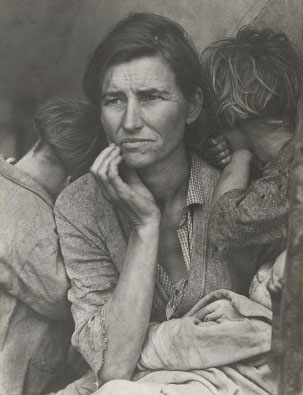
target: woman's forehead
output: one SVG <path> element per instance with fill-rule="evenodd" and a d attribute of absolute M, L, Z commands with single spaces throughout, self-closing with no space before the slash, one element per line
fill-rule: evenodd
<path fill-rule="evenodd" d="M 107 71 L 103 79 L 102 90 L 103 94 L 109 91 L 126 90 L 130 89 L 139 90 L 151 89 L 168 90 L 172 90 L 177 89 L 174 74 L 169 65 L 161 56 L 146 56 L 126 62 L 111 66 Z"/>

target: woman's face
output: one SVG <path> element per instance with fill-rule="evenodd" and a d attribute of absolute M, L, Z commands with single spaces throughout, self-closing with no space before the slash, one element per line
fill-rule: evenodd
<path fill-rule="evenodd" d="M 183 146 L 183 137 L 186 123 L 194 122 L 189 114 L 189 106 L 175 80 L 174 74 L 167 63 L 159 56 L 152 56 L 135 59 L 125 63 L 114 65 L 108 69 L 103 79 L 101 105 L 101 121 L 109 142 L 113 142 L 121 147 L 122 157 L 128 166 L 136 168 L 145 168 L 163 160 Z"/>

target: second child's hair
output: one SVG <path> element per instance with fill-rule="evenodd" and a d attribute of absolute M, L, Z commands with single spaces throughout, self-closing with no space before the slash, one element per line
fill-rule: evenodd
<path fill-rule="evenodd" d="M 47 102 L 39 107 L 33 118 L 33 128 L 39 138 L 35 147 L 35 152 L 39 151 L 46 144 L 50 147 L 54 155 L 73 180 L 88 172 L 94 160 L 105 146 L 105 142 L 102 141 L 99 129 L 99 116 L 94 106 L 84 101 L 73 100 L 68 98 L 57 98 Z"/>
<path fill-rule="evenodd" d="M 217 102 L 217 114 L 223 128 L 231 128 L 241 121 L 259 117 L 280 121 L 292 130 L 295 126 L 298 99 L 300 95 L 302 66 L 301 60 L 285 34 L 274 32 L 268 29 L 260 30 L 245 27 L 240 29 L 235 38 L 225 38 L 214 43 L 203 51 L 203 62 L 211 81 Z"/>

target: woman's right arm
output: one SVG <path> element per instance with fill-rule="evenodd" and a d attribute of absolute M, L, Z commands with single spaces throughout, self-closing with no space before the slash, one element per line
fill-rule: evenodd
<path fill-rule="evenodd" d="M 96 180 L 109 200 L 116 204 L 123 203 L 124 212 L 128 215 L 132 223 L 132 232 L 127 247 L 123 265 L 117 284 L 113 287 L 111 263 L 104 240 L 99 240 L 99 246 L 103 245 L 102 249 L 98 249 L 87 240 L 86 252 L 83 248 L 83 235 L 75 234 L 76 228 L 64 219 L 62 215 L 58 217 L 58 229 L 60 233 L 63 252 L 68 270 L 69 265 L 75 267 L 74 262 L 69 261 L 69 257 L 81 255 L 83 263 L 78 260 L 78 269 L 72 273 L 72 290 L 83 282 L 82 276 L 88 276 L 93 277 L 93 272 L 96 268 L 96 275 L 103 268 L 103 276 L 93 280 L 96 284 L 96 289 L 88 292 L 84 289 L 78 293 L 81 299 L 73 301 L 73 313 L 79 304 L 86 303 L 86 310 L 91 312 L 85 318 L 78 314 L 74 314 L 76 329 L 73 340 L 76 345 L 98 375 L 99 379 L 104 382 L 118 378 L 129 379 L 136 366 L 146 334 L 149 322 L 153 296 L 158 246 L 160 214 L 157 208 L 153 203 L 153 198 L 144 190 L 142 185 L 138 185 L 131 188 L 120 179 L 117 168 L 119 161 L 117 155 L 111 155 L 110 148 L 101 153 L 92 168 L 92 172 Z M 104 282 L 112 286 L 105 296 Z M 85 262 L 89 274 L 85 271 Z M 77 240 L 81 239 L 81 245 Z M 88 264 L 89 257 L 92 258 Z"/>
<path fill-rule="evenodd" d="M 120 275 L 118 283 L 111 297 L 103 308 L 103 314 L 105 330 L 108 341 L 103 366 L 100 373 L 100 380 L 105 381 L 118 378 L 125 379 L 130 379 L 139 358 L 148 327 L 154 290 L 155 272 L 157 255 L 159 230 L 157 225 L 153 225 L 138 229 L 134 229 L 129 240 L 127 251 L 122 271 Z"/>

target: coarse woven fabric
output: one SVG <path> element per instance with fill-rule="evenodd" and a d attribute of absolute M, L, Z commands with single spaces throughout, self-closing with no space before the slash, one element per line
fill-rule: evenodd
<path fill-rule="evenodd" d="M 210 237 L 220 245 L 237 246 L 242 245 L 250 245 L 254 244 L 258 245 L 285 239 L 286 235 L 286 228 L 289 212 L 289 193 L 291 180 L 290 176 L 294 163 L 294 152 L 293 141 L 289 140 L 281 149 L 274 160 L 265 165 L 261 177 L 256 180 L 252 180 L 247 190 L 232 190 L 222 195 L 216 203 L 213 209 L 210 225 Z"/>
<path fill-rule="evenodd" d="M 66 275 L 62 257 L 59 252 L 58 237 L 55 228 L 55 222 L 53 214 L 53 200 L 45 190 L 27 174 L 16 167 L 6 163 L 4 159 L 0 157 L 0 317 L 0 395 L 40 395 L 48 385 L 62 375 L 62 367 L 65 362 L 67 349 L 70 343 L 71 317 L 67 293 L 69 283 Z"/>
<path fill-rule="evenodd" d="M 103 361 L 106 344 L 106 335 L 104 331 L 104 324 L 103 308 L 116 286 L 123 263 L 131 228 L 123 212 L 115 209 L 110 203 L 103 198 L 99 188 L 91 175 L 85 175 L 69 186 L 58 198 L 55 209 L 57 225 L 68 275 L 71 280 L 71 288 L 69 292 L 69 298 L 72 303 L 72 311 L 75 322 L 75 330 L 72 340 L 75 347 L 79 349 L 96 374 L 100 371 Z M 204 161 L 198 153 L 193 153 L 198 157 L 200 186 L 204 204 L 193 206 L 192 214 L 193 222 L 193 234 L 191 260 L 188 283 L 182 302 L 176 312 L 175 317 L 182 317 L 204 296 L 215 290 L 224 288 L 247 296 L 250 282 L 261 264 L 268 261 L 273 261 L 276 255 L 285 247 L 285 237 L 275 240 L 271 238 L 265 242 L 231 246 L 227 243 L 218 244 L 216 238 L 209 238 L 209 219 L 211 211 L 211 201 L 219 172 Z M 157 278 L 156 282 L 151 319 L 154 323 L 166 321 L 166 309 L 168 298 Z"/>

